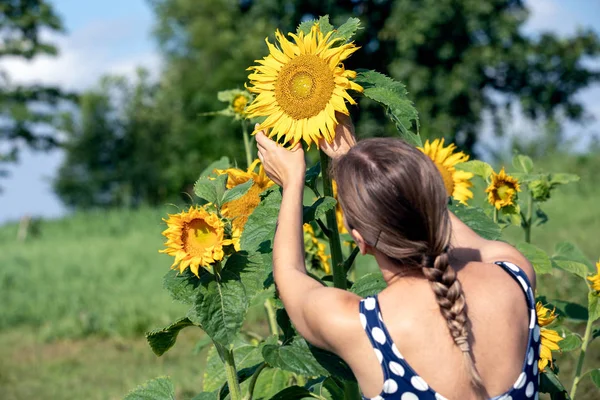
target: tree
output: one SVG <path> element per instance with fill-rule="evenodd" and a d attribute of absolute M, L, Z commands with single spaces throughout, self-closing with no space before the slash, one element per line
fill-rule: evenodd
<path fill-rule="evenodd" d="M 483 111 L 491 112 L 500 133 L 500 112 L 513 102 L 519 102 L 527 117 L 534 118 L 581 120 L 585 111 L 576 96 L 579 90 L 600 80 L 600 72 L 585 66 L 582 60 L 600 55 L 600 40 L 591 30 L 583 31 L 570 38 L 560 38 L 548 33 L 535 38 L 524 35 L 522 28 L 529 14 L 523 0 L 351 0 L 343 1 L 323 0 L 283 1 L 274 0 L 254 1 L 212 0 L 199 3 L 189 0 L 151 0 L 158 18 L 156 33 L 167 61 L 167 71 L 186 85 L 182 97 L 186 108 L 195 116 L 200 108 L 209 108 L 212 93 L 236 84 L 241 85 L 246 79 L 245 68 L 266 52 L 262 39 L 273 34 L 274 27 L 290 32 L 304 19 L 329 14 L 336 25 L 353 16 L 359 16 L 364 28 L 356 39 L 363 49 L 352 56 L 349 66 L 376 69 L 404 82 L 420 114 L 423 137 L 445 137 L 458 142 L 471 152 L 480 130 Z M 373 136 L 380 130 L 381 112 L 364 101 L 355 116 L 359 120 L 359 131 Z M 199 129 L 205 132 L 218 127 L 209 125 Z"/>
<path fill-rule="evenodd" d="M 19 148 L 24 144 L 39 150 L 47 150 L 56 146 L 58 142 L 53 126 L 58 114 L 57 108 L 62 100 L 72 100 L 74 96 L 62 92 L 59 88 L 39 85 L 13 85 L 7 73 L 0 69 L 0 163 L 13 161 L 17 159 Z M 57 55 L 56 47 L 42 39 L 41 31 L 62 32 L 63 28 L 60 19 L 46 0 L 3 0 L 0 4 L 0 59 L 4 57 L 18 57 L 30 60 L 39 54 Z"/>

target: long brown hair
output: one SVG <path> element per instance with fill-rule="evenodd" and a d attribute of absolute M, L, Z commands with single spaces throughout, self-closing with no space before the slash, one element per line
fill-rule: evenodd
<path fill-rule="evenodd" d="M 333 173 L 337 182 L 338 196 L 349 228 L 358 230 L 367 243 L 396 263 L 400 270 L 420 270 L 430 283 L 442 314 L 445 319 L 453 340 L 463 353 L 465 365 L 469 372 L 474 390 L 483 397 L 486 392 L 481 378 L 475 366 L 470 347 L 470 332 L 464 294 L 453 267 L 449 264 L 448 252 L 451 236 L 451 224 L 447 206 L 447 195 L 443 180 L 434 163 L 423 153 L 399 139 L 387 138 L 375 138 L 360 141 L 345 155 L 336 160 L 333 166 Z"/>

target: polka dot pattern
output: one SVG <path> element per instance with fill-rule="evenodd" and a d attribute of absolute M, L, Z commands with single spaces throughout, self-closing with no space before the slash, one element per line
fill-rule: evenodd
<path fill-rule="evenodd" d="M 407 362 L 389 334 L 382 317 L 377 296 L 372 296 L 362 300 L 360 304 L 360 321 L 372 345 L 383 372 L 384 378 L 383 388 L 379 395 L 370 399 L 362 397 L 367 400 L 449 400 L 433 390 L 422 377 L 415 372 Z M 535 310 L 535 299 L 527 276 L 516 264 L 505 262 L 497 262 L 516 282 L 524 290 L 529 310 L 529 339 L 528 348 L 523 361 L 523 369 L 509 391 L 491 400 L 538 400 L 538 387 L 539 383 L 538 366 L 540 331 Z"/>

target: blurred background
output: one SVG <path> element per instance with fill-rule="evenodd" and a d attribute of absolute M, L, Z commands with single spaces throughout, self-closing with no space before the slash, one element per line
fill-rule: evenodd
<path fill-rule="evenodd" d="M 190 186 L 205 166 L 224 155 L 245 164 L 240 126 L 225 118 L 199 115 L 224 108 L 215 95 L 222 89 L 243 88 L 249 66 L 267 54 L 265 36 L 273 40 L 273 30 L 293 31 L 300 22 L 328 14 L 335 26 L 352 16 L 360 18 L 363 28 L 355 38 L 361 48 L 348 62 L 346 67 L 375 69 L 405 83 L 420 114 L 420 132 L 424 138 L 443 137 L 474 157 L 482 158 L 497 167 L 508 165 L 515 151 L 530 155 L 541 169 L 579 174 L 582 181 L 559 188 L 545 209 L 550 221 L 535 231 L 532 242 L 550 252 L 560 240 L 575 242 L 589 259 L 598 260 L 600 217 L 600 1 L 594 0 L 234 0 L 0 0 L 0 343 L 0 391 L 2 399 L 118 399 L 136 385 L 158 375 L 172 375 L 181 399 L 191 398 L 200 390 L 203 358 L 191 351 L 202 332 L 182 332 L 183 343 L 159 359 L 152 354 L 143 337 L 145 331 L 165 325 L 186 311 L 163 291 L 161 278 L 172 260 L 156 252 L 161 248 L 162 217 L 189 201 Z M 359 138 L 394 134 L 380 107 L 363 98 L 352 111 Z M 541 283 L 546 295 L 583 301 L 588 291 L 558 275 Z M 598 391 L 585 381 L 577 398 L 598 398 Z M 599 347 L 593 343 L 588 363 L 600 363 Z M 559 360 L 568 377 L 573 357 L 567 354 Z M 508 230 L 507 239 L 522 240 L 517 230 Z M 369 261 L 361 260 L 358 267 L 369 268 Z"/>

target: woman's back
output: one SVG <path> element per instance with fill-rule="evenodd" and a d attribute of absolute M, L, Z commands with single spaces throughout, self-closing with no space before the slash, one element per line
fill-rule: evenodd
<path fill-rule="evenodd" d="M 449 335 L 445 320 L 438 311 L 439 306 L 427 280 L 420 278 L 403 277 L 392 284 L 378 296 L 361 302 L 361 311 L 366 317 L 360 317 L 363 327 L 353 330 L 355 347 L 342 355 L 352 368 L 366 397 L 375 399 L 379 395 L 386 396 L 385 389 L 390 392 L 388 398 L 408 400 L 418 398 L 437 398 L 463 399 L 476 398 L 469 373 L 463 368 L 463 354 Z M 532 385 L 534 364 L 527 365 L 532 379 L 518 382 L 527 356 L 531 316 L 535 316 L 533 298 L 527 300 L 524 290 L 517 277 L 528 283 L 525 273 L 511 271 L 509 262 L 503 266 L 478 262 L 469 262 L 460 268 L 456 268 L 467 301 L 469 318 L 471 322 L 471 347 L 476 366 L 482 378 L 489 397 L 502 395 L 516 386 L 524 392 L 529 388 L 528 394 L 537 393 L 537 375 Z M 386 380 L 398 380 L 384 387 L 384 373 Z M 389 338 L 382 337 L 379 328 L 389 333 Z M 402 391 L 419 395 L 401 397 Z M 390 339 L 398 351 L 384 351 L 391 348 Z M 398 353 L 404 358 L 397 360 Z M 381 312 L 381 322 L 377 311 Z"/>

